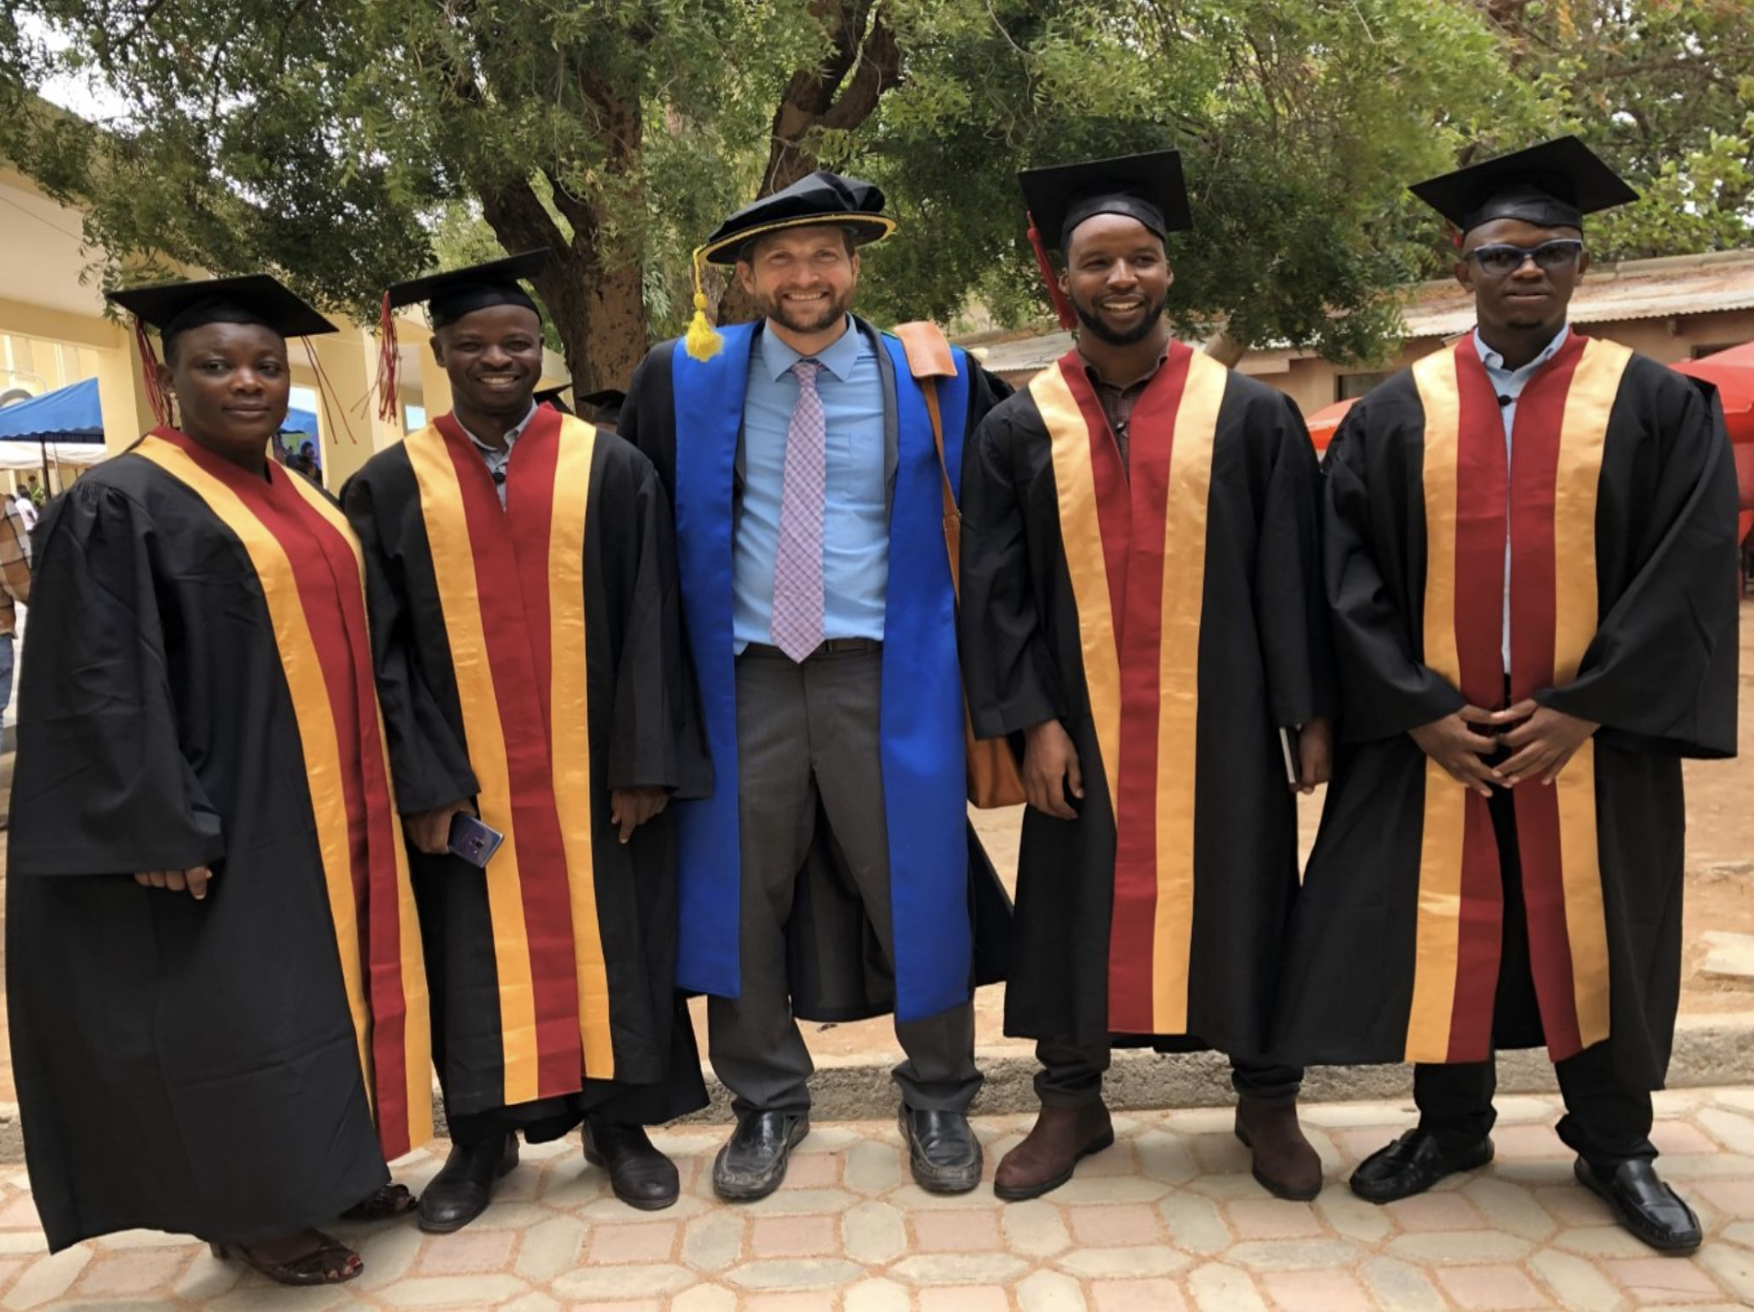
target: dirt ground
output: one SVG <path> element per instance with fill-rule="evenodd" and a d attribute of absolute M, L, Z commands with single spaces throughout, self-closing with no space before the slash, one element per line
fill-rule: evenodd
<path fill-rule="evenodd" d="M 1754 933 L 1754 808 L 1747 795 L 1754 790 L 1754 599 L 1744 600 L 1740 633 L 1741 681 L 1739 704 L 1739 741 L 1749 746 L 1741 758 L 1726 762 L 1688 762 L 1685 768 L 1688 806 L 1687 875 L 1684 932 L 1686 942 L 1682 1010 L 1691 1013 L 1754 1010 L 1754 987 L 1735 987 L 1701 978 L 1699 967 L 1706 953 L 1700 935 L 1710 929 Z M 897 1052 L 890 1021 L 881 1018 L 856 1024 L 807 1026 L 810 1047 L 818 1058 L 831 1060 Z M 974 814 L 976 827 L 1007 886 L 1013 886 L 1020 836 L 1022 807 Z M 988 987 L 977 996 L 977 1046 L 983 1051 L 1020 1048 L 1002 1035 L 1002 989 Z M 1319 794 L 1300 803 L 1300 836 L 1304 855 L 1313 843 L 1322 800 Z M 0 1100 L 14 1100 L 10 1063 L 0 1049 Z M 706 1046 L 705 1005 L 697 999 L 693 1007 L 704 1056 Z M 0 790 L 10 791 L 11 759 L 0 757 Z M 0 1036 L 4 1035 L 4 999 L 0 996 Z"/>

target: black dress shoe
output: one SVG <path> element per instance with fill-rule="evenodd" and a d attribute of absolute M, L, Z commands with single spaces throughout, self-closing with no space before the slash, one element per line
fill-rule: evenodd
<path fill-rule="evenodd" d="M 444 1166 L 422 1193 L 418 1210 L 419 1229 L 431 1233 L 449 1233 L 460 1229 L 481 1215 L 490 1203 L 495 1182 L 515 1169 L 520 1155 L 516 1133 L 508 1133 L 502 1140 L 491 1137 L 478 1144 L 453 1146 Z"/>
<path fill-rule="evenodd" d="M 1702 1229 L 1697 1215 L 1672 1189 L 1658 1178 L 1651 1161 L 1631 1160 L 1621 1162 L 1610 1177 L 1601 1175 L 1580 1156 L 1573 1169 L 1577 1180 L 1609 1204 L 1623 1228 L 1653 1248 L 1665 1253 L 1682 1255 L 1694 1252 L 1702 1243 Z"/>
<path fill-rule="evenodd" d="M 673 1162 L 652 1145 L 643 1127 L 587 1119 L 584 1129 L 584 1155 L 587 1162 L 607 1169 L 614 1195 L 629 1206 L 648 1211 L 662 1210 L 675 1204 L 679 1196 L 679 1173 Z"/>
<path fill-rule="evenodd" d="M 1450 1174 L 1483 1166 L 1492 1160 L 1494 1152 L 1492 1141 L 1487 1137 L 1458 1149 L 1446 1150 L 1431 1133 L 1416 1127 L 1363 1161 L 1352 1175 L 1349 1185 L 1358 1196 L 1375 1203 L 1387 1203 L 1422 1193 Z"/>
<path fill-rule="evenodd" d="M 900 1128 L 908 1146 L 911 1172 L 916 1182 L 926 1191 L 942 1194 L 958 1194 L 972 1191 L 980 1183 L 983 1161 L 982 1148 L 965 1113 L 933 1110 L 914 1110 L 903 1103 L 899 1115 Z"/>
<path fill-rule="evenodd" d="M 716 1195 L 728 1201 L 753 1201 L 769 1195 L 784 1181 L 790 1150 L 806 1136 L 809 1130 L 808 1113 L 756 1112 L 741 1117 L 731 1137 L 716 1157 L 713 1169 L 713 1184 Z"/>

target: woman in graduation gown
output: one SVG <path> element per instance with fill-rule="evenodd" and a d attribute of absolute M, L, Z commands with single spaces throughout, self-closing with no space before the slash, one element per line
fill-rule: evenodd
<path fill-rule="evenodd" d="M 359 1274 L 360 1257 L 313 1227 L 343 1213 L 374 1218 L 410 1209 L 413 1200 L 388 1183 L 387 1162 L 431 1137 L 427 1013 L 418 928 L 390 788 L 372 672 L 358 543 L 324 492 L 267 459 L 267 444 L 286 414 L 290 385 L 285 337 L 331 331 L 327 321 L 267 276 L 117 292 L 111 298 L 162 330 L 165 361 L 154 378 L 181 417 L 89 473 L 50 507 L 38 532 L 29 667 L 23 677 L 7 871 L 6 956 L 11 1038 L 32 1190 L 52 1250 L 128 1227 L 196 1234 L 283 1284 L 325 1284 Z"/>

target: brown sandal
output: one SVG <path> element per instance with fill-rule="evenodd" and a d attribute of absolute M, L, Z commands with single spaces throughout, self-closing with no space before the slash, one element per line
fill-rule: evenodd
<path fill-rule="evenodd" d="M 341 1214 L 341 1220 L 348 1222 L 372 1222 L 391 1219 L 413 1212 L 418 1207 L 418 1200 L 405 1185 L 391 1183 L 383 1186 Z"/>
<path fill-rule="evenodd" d="M 363 1262 L 356 1252 L 322 1232 L 312 1232 L 319 1242 L 315 1249 L 283 1263 L 270 1263 L 257 1258 L 247 1245 L 210 1243 L 212 1254 L 219 1259 L 237 1258 L 272 1282 L 289 1286 L 309 1286 L 342 1283 L 356 1278 L 363 1270 Z"/>

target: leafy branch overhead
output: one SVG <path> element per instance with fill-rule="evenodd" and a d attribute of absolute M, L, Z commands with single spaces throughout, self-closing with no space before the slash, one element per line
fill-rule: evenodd
<path fill-rule="evenodd" d="M 383 284 L 436 264 L 543 244 L 558 257 L 538 286 L 574 376 L 587 387 L 623 382 L 652 335 L 676 331 L 688 311 L 688 252 L 730 209 L 825 165 L 880 181 L 903 227 L 866 257 L 861 306 L 875 316 L 1022 325 L 1043 315 L 1012 174 L 1022 165 L 1174 144 L 1185 152 L 1198 230 L 1174 241 L 1173 311 L 1180 331 L 1201 336 L 1222 325 L 1234 346 L 1283 340 L 1351 359 L 1379 353 L 1394 326 L 1394 288 L 1447 267 L 1442 231 L 1404 197 L 1404 181 L 1562 130 L 1579 130 L 1648 195 L 1591 232 L 1608 256 L 1672 253 L 1746 243 L 1754 206 L 1754 1 L 1308 0 L 676 0 L 17 0 L 0 15 L 0 151 L 53 195 L 80 206 L 111 278 L 157 270 L 273 268 L 326 305 L 367 317 Z M 36 98 L 49 87 L 71 114 Z"/>

